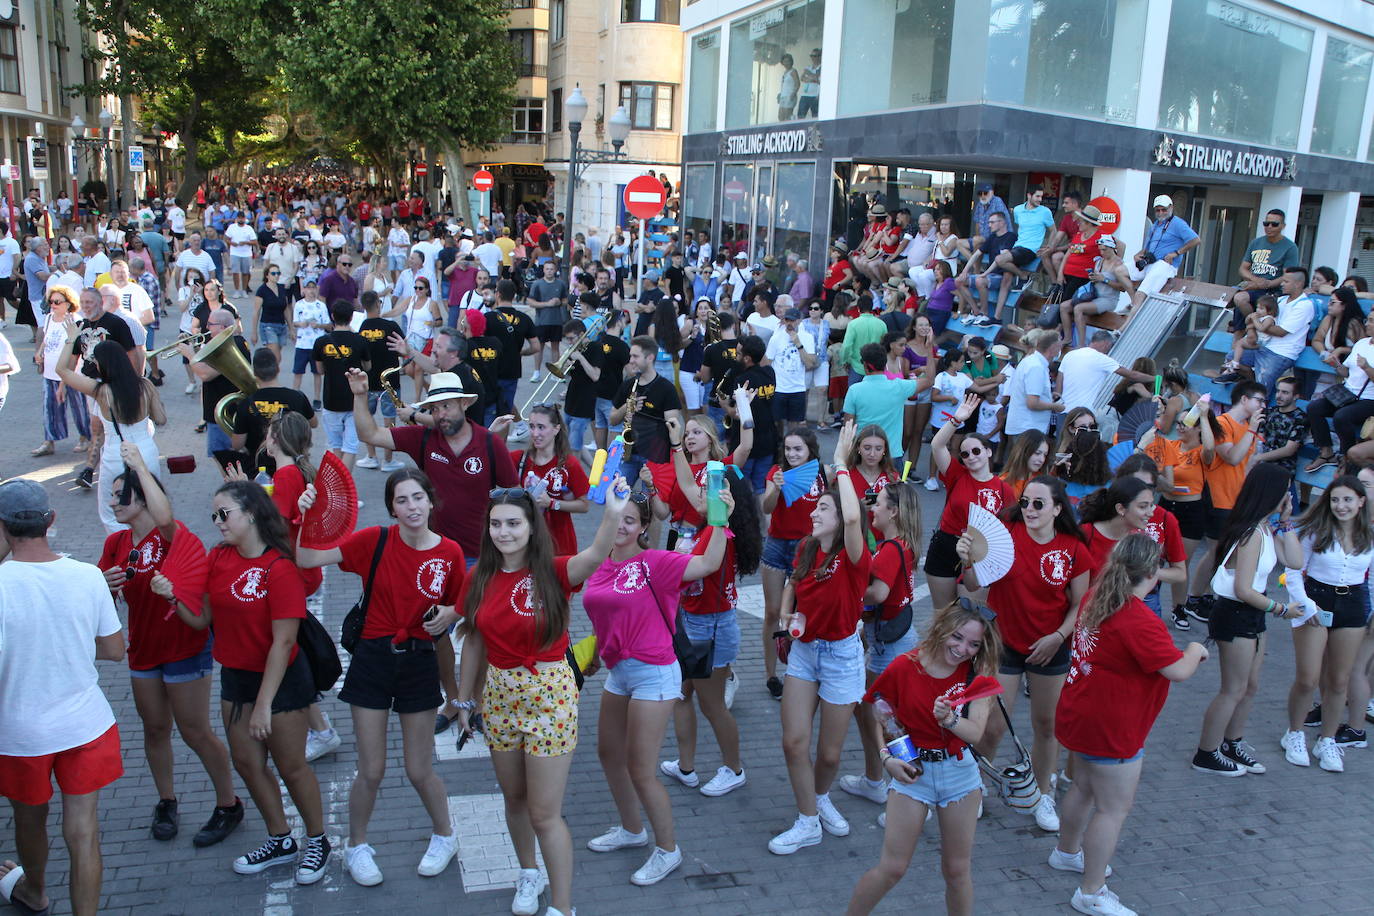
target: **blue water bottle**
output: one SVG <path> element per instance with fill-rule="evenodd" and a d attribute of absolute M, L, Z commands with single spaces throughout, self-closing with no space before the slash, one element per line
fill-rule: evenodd
<path fill-rule="evenodd" d="M 725 467 L 721 461 L 713 460 L 707 462 L 707 492 L 706 496 L 707 506 L 707 525 L 723 527 L 727 524 L 728 516 L 728 510 L 720 494 L 722 489 L 725 485 L 724 477 Z"/>

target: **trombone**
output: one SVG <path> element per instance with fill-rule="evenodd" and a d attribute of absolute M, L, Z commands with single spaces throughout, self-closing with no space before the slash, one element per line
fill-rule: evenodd
<path fill-rule="evenodd" d="M 207 331 L 193 334 L 183 334 L 172 342 L 146 354 L 147 359 L 158 359 L 164 354 L 177 349 L 184 342 L 195 350 L 203 346 L 211 339 L 211 334 Z"/>
<path fill-rule="evenodd" d="M 518 418 L 526 416 L 528 409 L 536 404 L 545 403 L 566 379 L 578 354 L 585 350 L 601 332 L 604 327 L 606 319 L 604 314 L 598 313 L 586 320 L 587 325 L 581 336 L 571 345 L 565 348 L 556 362 L 545 362 L 547 373 L 536 386 L 519 410 Z"/>

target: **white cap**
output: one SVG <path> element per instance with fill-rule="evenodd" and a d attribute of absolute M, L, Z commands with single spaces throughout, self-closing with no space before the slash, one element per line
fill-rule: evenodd
<path fill-rule="evenodd" d="M 1098 247 L 1109 247 L 1113 249 L 1117 249 L 1117 243 L 1114 237 L 1110 235 L 1103 235 L 1097 239 Z"/>
<path fill-rule="evenodd" d="M 1169 208 L 1173 206 L 1172 200 L 1168 195 L 1160 194 L 1154 198 L 1153 205 L 1155 207 L 1162 207 Z"/>

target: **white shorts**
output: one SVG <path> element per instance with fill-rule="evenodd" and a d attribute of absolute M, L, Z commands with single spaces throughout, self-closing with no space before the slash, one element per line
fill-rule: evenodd
<path fill-rule="evenodd" d="M 681 378 L 681 384 L 685 410 L 699 410 L 703 405 L 706 386 L 689 375 Z"/>

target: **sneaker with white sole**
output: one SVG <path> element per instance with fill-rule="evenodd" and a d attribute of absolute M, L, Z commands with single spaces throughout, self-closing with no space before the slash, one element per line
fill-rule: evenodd
<path fill-rule="evenodd" d="M 1042 794 L 1034 810 L 1035 821 L 1040 828 L 1048 832 L 1059 832 L 1060 822 L 1054 799 L 1048 795 Z"/>
<path fill-rule="evenodd" d="M 394 459 L 381 465 L 380 471 L 390 473 L 404 468 L 407 466 L 402 462 Z"/>
<path fill-rule="evenodd" d="M 1084 872 L 1084 855 L 1082 850 L 1072 854 L 1061 851 L 1057 846 L 1049 855 L 1048 862 L 1049 866 L 1058 870 L 1073 872 L 1081 874 Z M 1110 878 L 1113 872 L 1109 864 L 1106 869 L 1106 876 Z"/>
<path fill-rule="evenodd" d="M 295 862 L 299 853 L 299 849 L 294 837 L 288 834 L 279 837 L 271 836 L 258 848 L 235 859 L 232 866 L 235 873 L 242 875 L 257 874 L 271 867 Z"/>
<path fill-rule="evenodd" d="M 732 669 L 727 679 L 724 692 L 724 702 L 727 710 L 731 709 L 738 688 L 739 680 Z"/>
<path fill-rule="evenodd" d="M 1264 774 L 1267 770 L 1265 766 L 1254 757 L 1254 748 L 1242 739 L 1229 740 L 1224 740 L 1218 749 L 1226 757 L 1245 769 L 1250 773 L 1256 775 Z"/>
<path fill-rule="evenodd" d="M 700 790 L 702 794 L 711 797 L 723 796 L 745 784 L 747 780 L 743 768 L 737 773 L 727 766 L 721 766 L 716 773 Z"/>
<path fill-rule="evenodd" d="M 531 374 L 529 381 L 532 383 L 537 383 L 541 380 L 542 376 L 542 371 L 536 370 Z"/>
<path fill-rule="evenodd" d="M 195 383 L 191 381 L 186 387 L 183 392 L 187 395 L 192 395 L 196 393 L 197 387 Z"/>
<path fill-rule="evenodd" d="M 631 883 L 637 886 L 649 886 L 657 883 L 681 866 L 683 859 L 680 846 L 670 851 L 655 846 L 647 861 L 631 875 Z"/>
<path fill-rule="evenodd" d="M 534 916 L 539 910 L 539 896 L 547 885 L 547 880 L 538 869 L 521 869 L 517 877 L 511 911 L 514 916 Z M 547 912 L 556 912 L 551 906 Z"/>
<path fill-rule="evenodd" d="M 345 870 L 355 883 L 361 886 L 369 887 L 381 884 L 384 879 L 382 872 L 375 862 L 375 849 L 369 844 L 347 847 L 344 857 Z"/>
<path fill-rule="evenodd" d="M 696 771 L 683 771 L 680 767 L 679 759 L 661 761 L 660 772 L 675 779 L 684 786 L 691 788 L 697 788 L 700 784 L 699 776 Z"/>
<path fill-rule="evenodd" d="M 529 436 L 529 425 L 527 421 L 523 420 L 518 420 L 511 426 L 510 438 L 520 441 L 528 440 Z"/>
<path fill-rule="evenodd" d="M 790 855 L 805 847 L 817 845 L 822 841 L 823 835 L 819 817 L 815 816 L 807 816 L 799 813 L 792 827 L 771 839 L 768 844 L 769 851 L 778 855 Z"/>
<path fill-rule="evenodd" d="M 846 836 L 850 833 L 850 824 L 836 808 L 828 794 L 816 796 L 817 812 L 823 829 L 832 835 L 841 837 Z"/>
<path fill-rule="evenodd" d="M 1219 749 L 1209 752 L 1198 748 L 1191 763 L 1191 768 L 1195 771 L 1207 774 L 1228 777 L 1236 777 L 1248 775 L 1248 771 L 1232 760 L 1223 755 Z"/>
<path fill-rule="evenodd" d="M 356 460 L 355 466 L 359 468 L 372 469 L 378 469 L 380 464 L 377 458 L 370 456 L 365 456 Z"/>
<path fill-rule="evenodd" d="M 1307 747 L 1305 734 L 1300 731 L 1286 731 L 1281 738 L 1279 744 L 1284 751 L 1286 761 L 1295 766 L 1308 767 L 1311 763 Z"/>
<path fill-rule="evenodd" d="M 1320 737 L 1316 743 L 1312 752 L 1313 756 L 1317 757 L 1319 765 L 1324 771 L 1340 773 L 1344 771 L 1343 758 L 1345 753 L 1344 748 L 1337 744 L 1332 737 Z"/>
<path fill-rule="evenodd" d="M 448 866 L 458 851 L 458 840 L 455 833 L 448 836 L 433 834 L 426 852 L 418 865 L 417 872 L 420 876 L 431 877 L 441 874 Z"/>
<path fill-rule="evenodd" d="M 324 877 L 332 848 L 327 836 L 323 835 L 316 837 L 307 837 L 301 858 L 297 864 L 295 879 L 297 884 L 304 885 L 314 884 Z"/>
<path fill-rule="evenodd" d="M 886 811 L 880 813 L 877 819 L 877 823 L 879 827 L 885 829 L 886 823 Z"/>
<path fill-rule="evenodd" d="M 647 831 L 642 830 L 637 834 L 629 832 L 622 826 L 618 825 L 587 842 L 587 848 L 594 852 L 610 852 L 626 848 L 641 847 L 648 845 Z"/>
<path fill-rule="evenodd" d="M 1345 747 L 1364 748 L 1368 746 L 1367 733 L 1363 730 L 1355 730 L 1347 724 L 1342 724 L 1338 729 L 1335 736 L 1335 741 L 1338 746 Z"/>
<path fill-rule="evenodd" d="M 1372 700 L 1366 705 L 1365 717 L 1367 721 L 1374 723 L 1374 700 Z"/>
<path fill-rule="evenodd" d="M 306 761 L 310 762 L 335 751 L 341 746 L 341 738 L 336 729 L 331 728 L 325 731 L 309 731 L 306 746 Z"/>
<path fill-rule="evenodd" d="M 925 480 L 924 487 L 927 491 L 934 492 L 938 491 L 940 487 L 939 480 L 935 477 L 930 477 Z"/>
<path fill-rule="evenodd" d="M 1105 884 L 1094 894 L 1084 894 L 1080 887 L 1076 889 L 1071 900 L 1071 907 L 1078 912 L 1092 916 L 1137 916 L 1136 911 L 1122 905 L 1117 895 L 1109 890 Z"/>
<path fill-rule="evenodd" d="M 885 780 L 881 780 L 876 784 L 869 781 L 865 775 L 842 775 L 838 781 L 840 789 L 847 793 L 881 805 L 887 802 L 888 788 Z"/>

